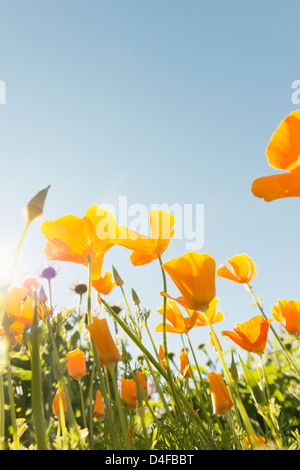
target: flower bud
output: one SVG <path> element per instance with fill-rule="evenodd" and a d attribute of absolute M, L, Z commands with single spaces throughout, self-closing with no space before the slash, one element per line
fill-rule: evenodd
<path fill-rule="evenodd" d="M 42 215 L 43 215 L 43 210 L 44 204 L 50 185 L 49 186 L 42 190 L 37 193 L 28 203 L 25 207 L 22 212 L 22 216 L 29 222 Z"/>
<path fill-rule="evenodd" d="M 112 266 L 113 274 L 116 285 L 120 287 L 121 286 L 125 283 L 124 282 L 118 273 L 114 266 Z"/>

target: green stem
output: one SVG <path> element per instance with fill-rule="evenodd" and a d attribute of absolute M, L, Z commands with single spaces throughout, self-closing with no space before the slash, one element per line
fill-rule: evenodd
<path fill-rule="evenodd" d="M 58 390 L 59 404 L 59 420 L 62 433 L 63 441 L 63 449 L 67 450 L 68 448 L 68 440 L 66 424 L 65 418 L 65 414 L 62 390 L 61 383 Z"/>
<path fill-rule="evenodd" d="M 45 435 L 45 422 L 43 402 L 43 393 L 41 377 L 40 347 L 40 342 L 38 324 L 38 318 L 37 305 L 35 302 L 34 320 L 31 329 L 30 341 L 31 345 L 31 357 L 32 379 L 32 403 L 33 419 L 35 430 L 37 446 L 38 450 L 46 450 L 47 447 Z"/>
<path fill-rule="evenodd" d="M 158 361 L 159 359 L 159 355 L 155 344 L 151 334 L 148 327 L 147 320 L 145 322 L 145 327 L 147 332 L 153 348 L 157 358 Z"/>
<path fill-rule="evenodd" d="M 77 316 L 79 319 L 81 310 L 82 298 L 82 294 L 80 294 L 78 295 L 79 299 L 78 297 L 77 313 Z"/>
<path fill-rule="evenodd" d="M 6 447 L 4 446 L 5 438 L 5 409 L 4 390 L 4 386 L 3 375 L 5 368 L 7 360 L 7 356 L 9 353 L 9 342 L 7 337 L 2 337 L 0 344 L 0 449 Z"/>
<path fill-rule="evenodd" d="M 126 450 L 130 450 L 131 447 L 128 435 L 127 427 L 125 418 L 119 393 L 117 386 L 116 378 L 115 373 L 115 364 L 110 364 L 112 365 L 108 365 L 108 368 L 110 373 L 112 377 L 112 381 L 114 389 L 115 397 L 116 402 L 118 410 L 121 426 L 122 431 Z"/>
<path fill-rule="evenodd" d="M 116 444 L 116 437 L 113 426 L 113 418 L 111 406 L 111 402 L 109 401 L 106 387 L 99 359 L 97 350 L 94 343 L 91 337 L 91 341 L 94 359 L 96 364 L 97 371 L 100 384 L 100 390 L 104 400 L 105 408 L 108 414 L 108 420 L 112 439 L 114 447 Z M 91 299 L 92 279 L 92 272 L 91 259 L 88 255 L 88 294 L 87 298 L 88 300 L 87 304 L 88 312 L 88 324 L 92 323 Z"/>
<path fill-rule="evenodd" d="M 89 254 L 88 259 L 88 288 L 87 299 L 88 317 L 88 324 L 90 325 L 92 322 L 91 302 L 91 297 L 92 279 L 92 273 L 91 258 Z"/>
<path fill-rule="evenodd" d="M 53 311 L 52 296 L 51 280 L 49 279 L 48 278 L 48 283 L 49 299 L 49 304 L 51 311 L 52 313 Z"/>
<path fill-rule="evenodd" d="M 186 334 L 190 348 L 192 353 L 197 370 L 205 396 L 210 406 L 212 410 L 212 404 L 207 392 L 203 378 L 198 364 L 194 350 L 188 334 Z"/>
<path fill-rule="evenodd" d="M 81 406 L 83 422 L 84 428 L 87 428 L 87 424 L 86 417 L 84 401 L 83 395 L 82 388 L 81 380 L 78 380 L 79 390 L 80 394 Z"/>
<path fill-rule="evenodd" d="M 62 367 L 57 349 L 55 338 L 51 323 L 48 315 L 46 312 L 45 318 L 52 346 L 53 358 L 55 365 L 57 369 L 59 380 L 61 384 L 65 397 L 67 405 L 67 411 L 71 424 L 75 431 L 78 431 L 78 426 L 74 415 L 70 398 L 69 393 L 67 387 L 65 383 Z"/>
<path fill-rule="evenodd" d="M 163 368 L 159 363 L 141 342 L 134 334 L 125 322 L 121 319 L 119 315 L 117 315 L 105 301 L 102 297 L 101 300 L 107 310 L 114 319 L 121 327 L 123 330 L 130 338 L 135 344 L 144 354 L 166 380 L 168 380 L 168 377 L 165 370 Z"/>
<path fill-rule="evenodd" d="M 199 390 L 198 385 L 196 381 L 192 367 L 190 367 L 190 370 L 195 387 L 196 388 L 198 397 L 199 397 L 201 409 L 206 420 L 209 425 L 213 428 L 213 425 L 207 412 L 204 404 L 203 399 L 201 392 L 201 390 Z M 191 349 L 195 364 L 201 381 L 202 387 L 208 402 L 212 410 L 212 408 L 211 402 L 208 398 L 206 388 L 200 371 L 194 351 L 188 334 L 186 334 L 188 341 L 189 345 Z M 186 348 L 183 342 L 183 344 L 186 354 L 187 354 Z M 183 337 L 182 340 L 183 341 Z"/>
<path fill-rule="evenodd" d="M 234 384 L 230 373 L 225 361 L 222 350 L 220 346 L 219 341 L 208 316 L 206 310 L 203 310 L 203 314 L 209 327 L 215 347 L 221 360 L 224 372 L 232 399 L 234 403 L 234 405 L 236 412 L 236 416 L 239 423 L 239 417 L 237 407 L 239 411 L 247 432 L 253 439 L 255 443 L 257 443 L 257 439 L 252 426 L 250 422 L 249 418 L 242 402 L 239 395 L 236 397 Z"/>
<path fill-rule="evenodd" d="M 159 362 L 158 362 L 142 343 L 135 336 L 129 327 L 123 321 L 110 307 L 101 297 L 101 300 L 107 310 L 115 320 L 119 324 L 123 330 L 130 338 L 145 356 L 148 361 L 152 364 L 166 381 L 168 384 L 169 378 L 166 372 Z M 191 416 L 193 416 L 199 423 L 200 419 L 197 413 L 194 414 L 194 410 L 191 407 L 188 401 L 178 388 L 176 393 L 181 400 Z"/>
<path fill-rule="evenodd" d="M 270 328 L 281 347 L 285 354 L 289 362 L 295 370 L 298 376 L 300 377 L 300 372 L 299 370 L 294 363 L 292 358 L 282 342 L 276 331 L 270 323 Z M 245 284 L 246 289 L 249 291 L 253 298 L 255 302 L 265 319 L 267 319 L 267 317 L 259 301 L 254 293 L 252 288 L 249 284 Z"/>
<path fill-rule="evenodd" d="M 0 287 L 0 328 L 1 326 L 2 328 L 5 315 L 5 303 L 7 292 L 7 291 L 6 287 Z"/>
<path fill-rule="evenodd" d="M 232 433 L 234 437 L 234 440 L 236 444 L 236 448 L 237 450 L 241 450 L 241 445 L 239 441 L 238 437 L 236 433 L 236 428 L 234 424 L 229 410 L 228 409 L 225 413 L 225 419 L 226 419 L 228 423 Z"/>
<path fill-rule="evenodd" d="M 264 390 L 265 388 L 263 381 L 262 375 L 260 370 L 259 369 L 258 362 L 257 364 L 256 358 L 254 353 L 252 353 L 253 358 L 257 371 L 259 379 L 261 385 L 261 389 Z"/>
<path fill-rule="evenodd" d="M 264 379 L 266 392 L 266 396 L 269 398 L 270 397 L 270 393 L 269 386 L 266 373 L 265 366 L 264 366 L 262 354 L 260 355 L 259 355 L 262 368 Z"/>
<path fill-rule="evenodd" d="M 4 448 L 5 430 L 5 419 L 4 400 L 4 393 L 3 376 L 3 372 L 1 369 L 0 376 L 0 445 L 3 449 Z"/>
<path fill-rule="evenodd" d="M 15 408 L 14 397 L 14 393 L 12 385 L 12 381 L 11 366 L 10 361 L 9 354 L 7 354 L 7 359 L 6 363 L 7 367 L 7 375 L 8 389 L 9 399 L 10 409 L 11 421 L 13 430 L 13 434 L 15 450 L 20 450 L 20 445 L 19 438 L 17 430 L 16 413 Z"/>
<path fill-rule="evenodd" d="M 91 374 L 90 379 L 89 398 L 89 436 L 90 448 L 92 451 L 93 447 L 93 438 L 92 440 L 93 432 L 93 387 L 95 368 L 95 361 L 93 361 Z"/>
<path fill-rule="evenodd" d="M 166 327 L 166 312 L 167 300 L 164 295 L 163 302 L 163 347 L 165 355 L 166 371 L 167 369 L 168 380 L 170 387 L 173 399 L 176 406 L 176 410 L 183 425 L 186 426 L 185 418 L 182 412 L 177 393 L 175 389 L 171 372 L 168 354 L 167 340 Z M 167 285 L 165 272 L 162 266 L 162 262 L 160 254 L 157 254 L 161 270 L 163 281 L 163 288 L 164 292 L 167 292 Z"/>
<path fill-rule="evenodd" d="M 162 402 L 164 406 L 166 412 L 171 422 L 173 422 L 174 425 L 175 423 L 175 421 L 173 416 L 170 410 L 164 394 L 155 375 L 155 373 L 152 368 L 151 364 L 147 356 L 145 358 L 149 369 L 155 384 L 156 389 L 160 396 Z"/>
<path fill-rule="evenodd" d="M 145 422 L 145 417 L 144 415 L 145 411 L 143 408 L 139 408 L 138 410 L 138 414 L 140 418 L 142 425 L 143 432 L 144 436 L 145 446 L 147 450 L 150 450 L 151 446 L 151 443 L 149 439 Z"/>
<path fill-rule="evenodd" d="M 128 314 L 133 325 L 135 329 L 136 332 L 135 323 L 133 320 L 133 319 L 132 315 L 131 310 L 128 303 L 127 298 L 125 294 L 125 292 L 122 285 L 121 284 L 120 288 L 122 292 L 122 293 L 125 303 L 127 311 Z"/>
<path fill-rule="evenodd" d="M 94 358 L 96 365 L 96 367 L 98 374 L 100 391 L 104 400 L 105 408 L 105 410 L 107 413 L 108 422 L 110 430 L 111 437 L 114 448 L 115 449 L 117 445 L 117 443 L 116 445 L 118 439 L 115 432 L 113 418 L 113 414 L 111 405 L 111 401 L 108 398 L 108 394 L 99 359 L 98 353 L 93 341 L 91 339 L 92 343 L 92 346 Z"/>

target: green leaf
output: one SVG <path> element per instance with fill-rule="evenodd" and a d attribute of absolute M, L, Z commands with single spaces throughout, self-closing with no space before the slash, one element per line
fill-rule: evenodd
<path fill-rule="evenodd" d="M 264 392 L 260 387 L 253 374 L 245 365 L 242 360 L 240 356 L 239 355 L 239 360 L 241 364 L 244 374 L 247 383 L 252 395 L 255 402 L 259 404 L 263 404 L 267 402 L 266 396 Z"/>

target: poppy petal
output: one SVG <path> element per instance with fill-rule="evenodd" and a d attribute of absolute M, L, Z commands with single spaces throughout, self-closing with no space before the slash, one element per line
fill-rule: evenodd
<path fill-rule="evenodd" d="M 300 176 L 298 176 L 292 172 L 290 173 L 283 173 L 276 175 L 268 176 L 259 178 L 255 180 L 252 185 L 252 192 L 256 197 L 263 198 L 266 202 L 270 202 L 279 199 L 289 197 L 300 197 Z"/>
<path fill-rule="evenodd" d="M 277 129 L 274 133 L 269 143 L 266 151 L 266 155 L 271 166 L 277 169 L 282 169 L 290 171 L 300 165 L 299 159 L 300 153 L 300 110 L 290 113 L 279 125 Z"/>

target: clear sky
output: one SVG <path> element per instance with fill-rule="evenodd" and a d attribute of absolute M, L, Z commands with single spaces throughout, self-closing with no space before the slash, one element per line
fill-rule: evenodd
<path fill-rule="evenodd" d="M 83 216 L 90 205 L 108 203 L 117 205 L 120 196 L 125 196 L 129 205 L 140 203 L 150 209 L 152 204 L 202 204 L 204 208 L 204 245 L 199 251 L 211 254 L 219 265 L 235 254 L 246 252 L 256 262 L 258 274 L 252 283 L 255 293 L 263 296 L 267 314 L 278 299 L 298 299 L 300 295 L 299 247 L 300 231 L 300 201 L 293 198 L 267 203 L 254 197 L 251 192 L 252 180 L 276 172 L 268 166 L 265 151 L 269 139 L 282 119 L 298 107 L 292 101 L 292 81 L 300 79 L 298 42 L 300 7 L 299 1 L 265 1 L 137 0 L 0 0 L 0 79 L 6 83 L 6 104 L 0 104 L 1 216 L 0 249 L 2 271 L 16 245 L 24 225 L 19 212 L 37 191 L 51 184 L 45 208 L 45 220 L 72 214 Z M 155 310 L 161 302 L 162 281 L 158 263 L 134 268 L 129 261 L 130 251 L 114 247 L 104 260 L 104 271 L 114 264 L 124 279 L 128 297 L 132 286 L 138 292 L 143 304 L 153 310 L 150 324 L 154 327 L 162 318 Z M 244 322 L 256 313 L 244 288 L 218 277 L 217 292 L 225 319 L 215 330 L 232 329 L 236 322 Z M 36 275 L 47 262 L 44 253 L 46 241 L 40 232 L 40 222 L 35 222 L 28 233 L 19 263 L 21 274 Z M 74 298 L 70 288 L 78 279 L 86 281 L 85 267 L 58 262 L 59 274 L 54 283 L 54 301 L 60 306 L 73 304 Z M 184 254 L 186 240 L 174 240 L 164 255 L 164 260 Z M 197 327 L 191 334 L 195 343 L 207 342 L 208 331 Z M 170 347 L 181 347 L 180 338 L 169 334 Z M 111 301 L 122 302 L 118 291 L 111 293 Z"/>

